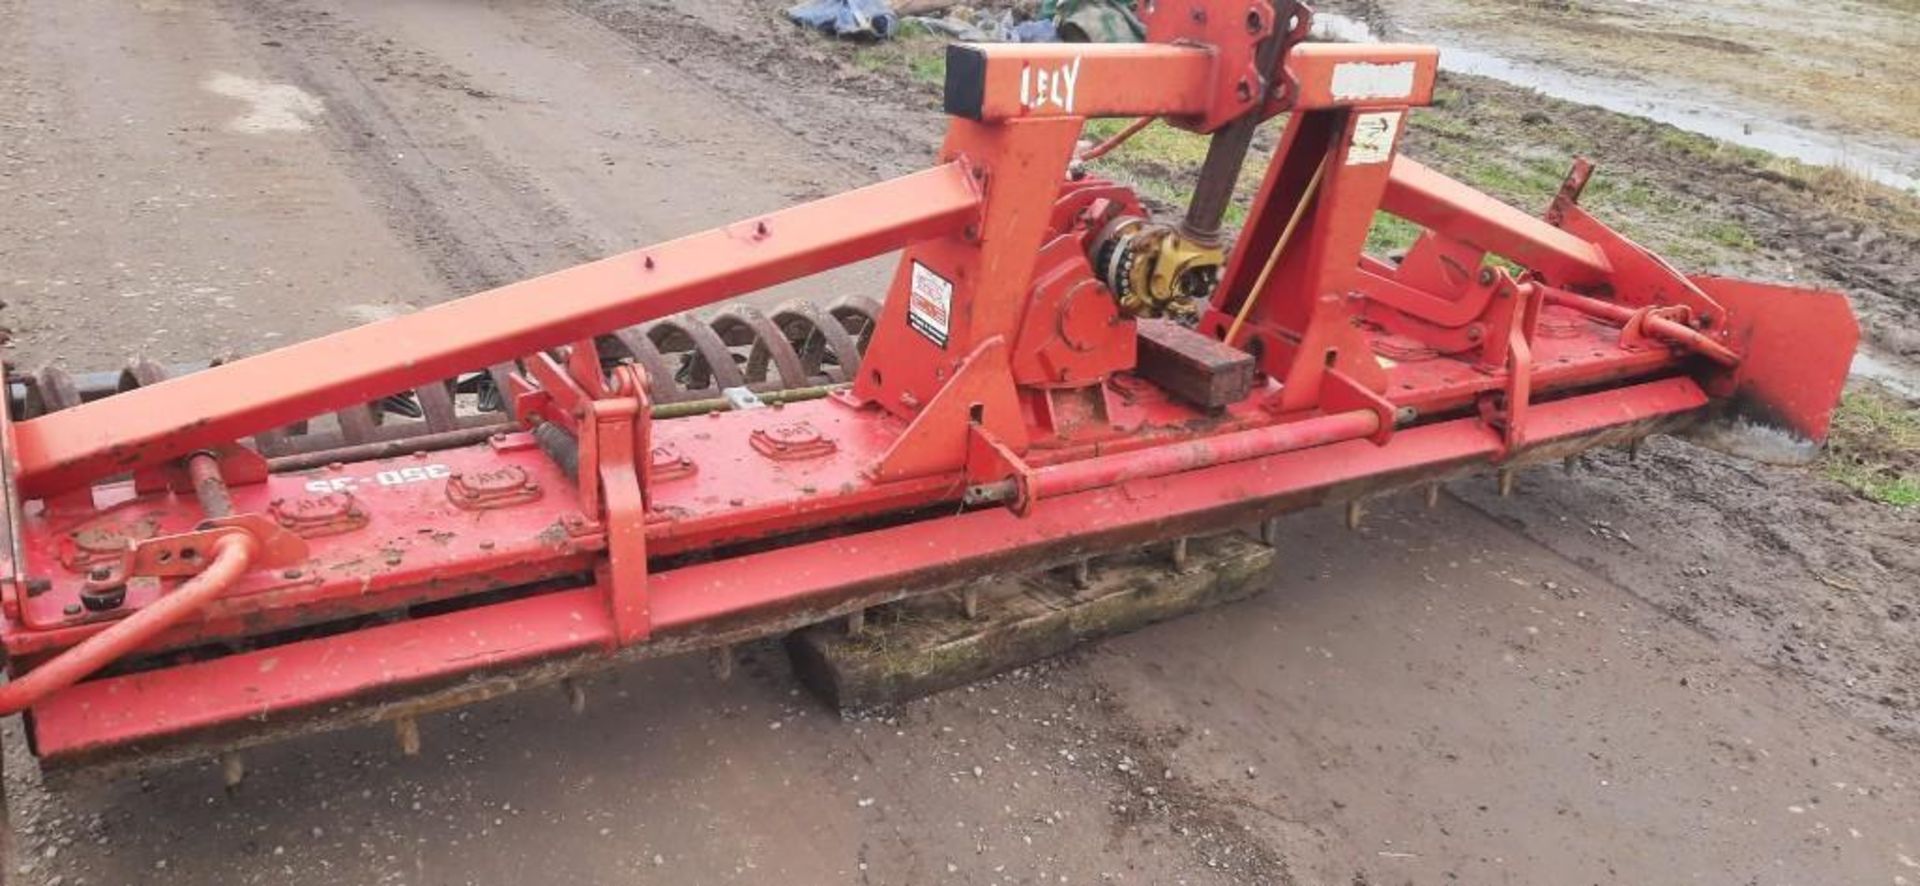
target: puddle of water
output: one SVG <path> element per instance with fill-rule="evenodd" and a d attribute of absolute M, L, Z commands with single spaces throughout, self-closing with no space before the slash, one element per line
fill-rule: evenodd
<path fill-rule="evenodd" d="M 1878 356 L 1863 348 L 1856 353 L 1851 366 L 1851 375 L 1857 378 L 1865 378 L 1879 383 L 1893 392 L 1909 399 L 1920 400 L 1920 371 L 1909 365 Z"/>
<path fill-rule="evenodd" d="M 1541 92 L 1548 96 L 1665 123 L 1687 131 L 1812 164 L 1844 168 L 1899 190 L 1920 190 L 1920 177 L 1913 172 L 1914 157 L 1901 151 L 1845 141 L 1834 136 L 1716 104 L 1707 100 L 1659 91 L 1645 83 L 1567 71 L 1433 41 L 1417 41 L 1440 46 L 1443 70 L 1487 77 Z M 1315 13 L 1312 32 L 1317 39 L 1345 42 L 1379 42 L 1378 37 L 1366 22 L 1334 13 Z"/>
<path fill-rule="evenodd" d="M 229 122 L 227 128 L 233 131 L 250 134 L 277 132 L 301 132 L 310 129 L 309 119 L 325 111 L 320 99 L 292 85 L 265 82 L 223 72 L 214 74 L 203 83 L 203 87 L 213 93 L 246 102 L 251 106 L 246 113 Z"/>

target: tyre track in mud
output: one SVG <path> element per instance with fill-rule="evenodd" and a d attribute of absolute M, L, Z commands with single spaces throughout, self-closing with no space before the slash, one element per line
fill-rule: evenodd
<path fill-rule="evenodd" d="M 545 4 L 279 4 L 263 0 L 228 0 L 237 17 L 260 35 L 264 55 L 286 78 L 326 100 L 331 124 L 323 127 L 335 154 L 387 215 L 394 234 L 412 245 L 446 284 L 429 302 L 490 288 L 866 183 L 872 174 L 839 160 L 849 143 L 818 127 L 787 126 L 802 116 L 785 90 L 753 75 L 699 61 L 702 77 L 689 76 L 648 47 L 685 45 L 680 35 L 653 44 L 653 31 L 613 30 L 597 18 Z M 880 271 L 867 268 L 824 275 L 828 282 L 775 288 L 780 297 L 825 295 L 884 280 Z M 840 152 L 814 157 L 813 145 L 831 145 Z M 756 169 L 754 182 L 738 181 L 741 169 Z"/>
<path fill-rule="evenodd" d="M 1920 655 L 1915 652 L 1915 576 L 1920 576 L 1920 522 L 1830 485 L 1811 485 L 1800 470 L 1756 464 L 1670 439 L 1655 438 L 1637 460 L 1609 449 L 1584 455 L 1573 475 L 1545 469 L 1522 473 L 1511 498 L 1502 498 L 1487 484 L 1454 484 L 1455 497 L 1514 532 L 1630 592 L 1645 603 L 1740 655 L 1801 685 L 1841 714 L 1908 748 L 1920 748 Z"/>
<path fill-rule="evenodd" d="M 461 113 L 453 96 L 435 97 L 429 89 L 408 92 L 414 108 L 399 111 L 389 99 L 394 79 L 406 79 L 475 100 L 488 100 L 488 94 L 422 53 L 411 53 L 356 29 L 328 11 L 263 0 L 227 0 L 230 8 L 261 37 L 264 58 L 287 79 L 325 100 L 330 122 L 322 130 L 333 151 L 387 216 L 391 229 L 427 262 L 445 284 L 435 301 L 518 281 L 540 271 L 597 257 L 595 243 L 520 170 L 454 131 L 445 120 Z M 420 114 L 423 105 L 437 113 Z"/>
<path fill-rule="evenodd" d="M 918 90 L 859 72 L 821 48 L 820 42 L 777 16 L 772 8 L 746 0 L 719 0 L 692 12 L 672 5 L 626 0 L 567 0 L 570 6 L 627 39 L 638 52 L 664 60 L 756 116 L 801 139 L 842 168 L 873 178 L 897 176 L 927 166 L 945 128 L 945 117 L 918 95 Z"/>

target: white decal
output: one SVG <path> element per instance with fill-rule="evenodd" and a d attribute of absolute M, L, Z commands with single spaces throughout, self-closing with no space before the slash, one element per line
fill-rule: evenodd
<path fill-rule="evenodd" d="M 1356 116 L 1351 144 L 1346 159 L 1347 165 L 1363 165 L 1384 163 L 1391 159 L 1402 116 L 1400 111 L 1362 113 Z"/>
<path fill-rule="evenodd" d="M 1020 101 L 1022 108 L 1031 111 L 1053 107 L 1066 114 L 1072 114 L 1074 109 L 1076 87 L 1082 59 L 1076 56 L 1072 62 L 1051 70 L 1037 69 L 1030 65 L 1023 65 L 1021 74 Z"/>
<path fill-rule="evenodd" d="M 947 346 L 950 333 L 950 318 L 953 284 L 916 260 L 912 265 L 908 322 L 911 327 L 943 349 Z"/>
<path fill-rule="evenodd" d="M 1365 62 L 1352 62 L 1337 64 L 1332 75 L 1331 92 L 1336 101 L 1389 98 L 1410 99 L 1414 87 L 1416 66 L 1413 61 L 1385 64 Z"/>
<path fill-rule="evenodd" d="M 308 492 L 319 494 L 352 490 L 363 484 L 373 484 L 386 487 L 403 485 L 445 478 L 452 474 L 449 466 L 437 463 L 424 466 L 414 466 L 377 472 L 370 477 L 343 476 L 312 480 L 304 485 Z"/>

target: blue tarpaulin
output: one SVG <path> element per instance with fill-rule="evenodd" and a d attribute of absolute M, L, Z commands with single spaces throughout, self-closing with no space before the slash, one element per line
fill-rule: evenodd
<path fill-rule="evenodd" d="M 843 37 L 862 37 L 872 39 L 884 39 L 892 35 L 897 25 L 897 16 L 884 0 L 808 0 L 788 9 L 786 15 L 797 23 Z"/>

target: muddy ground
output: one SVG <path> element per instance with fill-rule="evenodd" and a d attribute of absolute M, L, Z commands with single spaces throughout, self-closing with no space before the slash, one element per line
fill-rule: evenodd
<path fill-rule="evenodd" d="M 1913 512 L 1874 502 L 1816 470 L 1761 467 L 1660 438 L 1640 455 L 1592 453 L 1575 473 L 1535 470 L 1504 500 L 1486 482 L 1454 484 L 1433 513 L 1413 501 L 1380 501 L 1359 533 L 1318 512 L 1295 516 L 1269 593 L 1233 608 L 1168 624 L 985 685 L 847 721 L 798 694 L 777 648 L 756 648 L 727 683 L 693 660 L 637 665 L 593 682 L 583 715 L 547 693 L 512 698 L 423 723 L 427 753 L 402 759 L 384 731 L 312 737 L 248 755 L 252 775 L 231 795 L 210 765 L 47 792 L 11 734 L 7 785 L 23 850 L 8 883 L 956 882 L 961 883 L 1920 883 L 1920 535 Z M 0 0 L 0 288 L 11 363 L 113 366 L 133 352 L 168 360 L 257 350 L 918 167 L 941 132 L 924 67 L 794 33 L 755 0 L 671 6 L 638 2 Z M 1702 267 L 1846 287 L 1892 357 L 1914 357 L 1916 224 L 1902 200 L 1599 111 L 1539 100 L 1496 82 L 1452 77 L 1413 150 L 1443 168 L 1525 202 L 1571 149 L 1595 153 L 1622 182 L 1601 197 L 1635 234 Z M 879 290 L 883 263 L 800 284 L 785 295 Z M 1725 218 L 1739 229 L 1701 237 L 1699 220 Z"/>
<path fill-rule="evenodd" d="M 1331 7 L 1353 12 L 1391 36 L 1454 47 L 1456 69 L 1482 73 L 1526 72 L 1544 90 L 1587 87 L 1585 101 L 1706 130 L 1719 137 L 1788 154 L 1807 152 L 1911 188 L 1920 183 L 1920 123 L 1910 111 L 1920 104 L 1920 31 L 1912 19 L 1920 9 L 1910 0 L 1859 0 L 1814 6 L 1786 0 L 1669 0 L 1655 4 L 1633 0 L 1336 0 Z M 1600 94 L 1599 84 L 1611 84 L 1614 95 Z"/>

